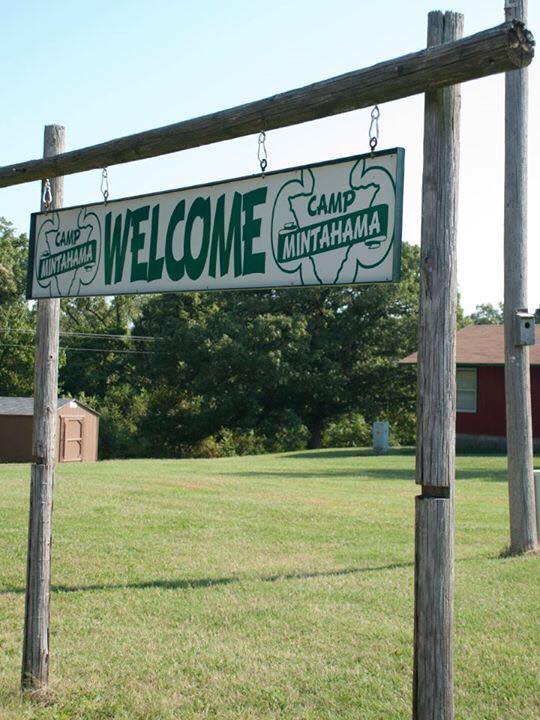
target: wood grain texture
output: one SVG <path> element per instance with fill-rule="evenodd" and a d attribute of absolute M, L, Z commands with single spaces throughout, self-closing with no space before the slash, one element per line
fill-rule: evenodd
<path fill-rule="evenodd" d="M 507 73 L 505 79 L 505 194 L 504 217 L 504 286 L 505 362 L 505 383 L 510 529 L 510 549 L 513 554 L 535 549 L 538 540 L 535 518 L 531 402 L 529 356 L 529 346 L 516 346 L 515 341 L 515 328 L 514 319 L 516 311 L 527 308 L 528 297 L 527 280 L 528 265 L 527 252 L 527 186 L 528 74 L 526 68 Z M 526 20 L 527 0 L 514 0 L 513 4 L 507 3 L 505 9 L 508 20 Z"/>
<path fill-rule="evenodd" d="M 413 696 L 413 720 L 450 720 L 454 717 L 452 637 L 453 617 L 453 565 L 454 519 L 453 499 L 420 496 L 415 499 L 415 532 L 416 536 L 415 555 L 415 598 Z"/>
<path fill-rule="evenodd" d="M 423 485 L 451 487 L 454 478 L 456 389 L 455 384 L 455 352 L 457 289 L 456 262 L 457 208 L 459 161 L 459 135 L 460 89 L 456 86 L 428 93 L 425 97 L 424 132 L 424 160 L 422 194 L 420 304 L 418 364 L 417 440 L 416 483 Z M 428 44 L 443 43 L 461 34 L 463 26 L 463 16 L 453 13 L 429 13 Z"/>
<path fill-rule="evenodd" d="M 422 495 L 416 499 L 415 548 L 415 602 L 413 692 L 413 720 L 454 720 L 453 692 L 452 633 L 455 451 L 455 355 L 457 288 L 456 265 L 456 243 L 459 152 L 460 88 L 452 87 L 426 93 L 425 100 L 421 248 L 416 481 L 422 485 Z M 428 17 L 428 45 L 447 42 L 461 36 L 463 29 L 463 16 L 456 13 L 431 12 Z"/>
<path fill-rule="evenodd" d="M 58 358 L 60 301 L 56 299 L 38 300 L 37 335 L 34 387 L 33 450 L 33 463 L 31 469 L 31 477 L 24 635 L 21 683 L 23 690 L 41 691 L 47 687 L 49 668 L 49 637 L 53 493 L 55 469 L 58 381 Z M 45 126 L 44 141 L 44 157 L 64 151 L 65 133 L 63 126 Z M 51 180 L 52 208 L 60 208 L 63 204 L 63 178 Z"/>
<path fill-rule="evenodd" d="M 444 87 L 528 65 L 534 56 L 532 35 L 522 24 L 509 22 L 468 37 L 430 48 L 257 101 L 193 119 L 113 140 L 46 159 L 34 160 L 0 168 L 0 187 L 90 170 L 161 155 L 326 117 Z"/>

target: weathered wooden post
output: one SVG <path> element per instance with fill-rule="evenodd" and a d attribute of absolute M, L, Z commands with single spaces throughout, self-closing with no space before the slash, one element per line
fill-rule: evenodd
<path fill-rule="evenodd" d="M 454 714 L 452 645 L 455 446 L 455 348 L 457 291 L 456 268 L 456 245 L 459 143 L 460 96 L 459 85 L 425 93 L 423 190 L 422 203 L 421 255 L 416 482 L 422 486 L 422 494 L 416 498 L 415 531 L 415 591 L 413 713 L 415 720 L 451 720 Z M 463 15 L 451 12 L 430 12 L 428 18 L 428 47 L 449 42 L 461 37 L 463 29 Z"/>
<path fill-rule="evenodd" d="M 31 469 L 31 479 L 24 637 L 21 682 L 23 690 L 41 691 L 48 685 L 52 523 L 53 488 L 55 471 L 58 371 L 59 319 L 60 301 L 56 299 L 38 300 L 38 309 L 34 391 L 33 463 Z M 44 158 L 64 152 L 65 140 L 65 128 L 57 125 L 45 126 L 44 137 Z M 51 210 L 63 206 L 63 177 L 51 180 Z M 48 209 L 42 196 L 42 210 Z"/>
<path fill-rule="evenodd" d="M 505 191 L 504 214 L 504 314 L 505 336 L 505 377 L 510 533 L 510 552 L 521 553 L 535 548 L 537 543 L 533 482 L 533 461 L 529 350 L 528 345 L 516 345 L 516 312 L 527 308 L 527 194 L 528 70 L 524 68 L 505 73 Z M 506 20 L 526 21 L 527 0 L 505 0 Z"/>

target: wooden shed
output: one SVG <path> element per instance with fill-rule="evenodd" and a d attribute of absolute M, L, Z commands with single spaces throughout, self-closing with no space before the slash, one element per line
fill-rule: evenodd
<path fill-rule="evenodd" d="M 58 462 L 75 462 L 96 461 L 98 452 L 99 414 L 81 402 L 69 399 L 58 399 L 57 441 L 56 446 Z M 15 397 L 0 397 L 0 462 L 32 462 L 33 398 Z"/>

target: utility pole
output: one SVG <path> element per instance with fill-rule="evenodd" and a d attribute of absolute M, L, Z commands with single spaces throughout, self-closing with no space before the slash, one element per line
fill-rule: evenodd
<path fill-rule="evenodd" d="M 453 557 L 454 533 L 456 369 L 456 318 L 457 296 L 456 253 L 459 152 L 460 86 L 455 86 L 425 92 L 421 244 L 416 481 L 421 487 L 421 494 L 415 498 L 415 575 L 413 720 L 454 720 L 452 635 L 453 631 Z M 428 16 L 428 48 L 458 40 L 463 34 L 463 15 L 452 12 L 430 12 Z"/>
<path fill-rule="evenodd" d="M 505 76 L 505 181 L 504 204 L 504 291 L 505 381 L 510 531 L 510 552 L 516 554 L 535 549 L 537 542 L 533 480 L 533 458 L 529 350 L 528 345 L 517 345 L 517 312 L 527 310 L 527 144 L 528 122 L 528 74 L 525 68 L 508 72 Z M 507 21 L 517 20 L 526 22 L 527 0 L 505 0 L 505 17 Z"/>
<path fill-rule="evenodd" d="M 55 471 L 58 380 L 58 359 L 60 299 L 43 299 L 37 301 L 37 333 L 34 384 L 33 453 L 31 478 L 24 636 L 21 683 L 23 691 L 42 691 L 48 686 L 52 524 L 53 488 Z M 53 210 L 63 207 L 63 176 L 42 183 L 41 211 Z M 65 127 L 50 124 L 44 128 L 44 158 L 64 152 L 65 147 Z"/>

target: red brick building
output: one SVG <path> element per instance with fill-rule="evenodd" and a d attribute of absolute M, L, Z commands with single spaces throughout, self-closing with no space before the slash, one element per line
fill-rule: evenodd
<path fill-rule="evenodd" d="M 504 329 L 502 325 L 472 325 L 466 327 L 457 333 L 456 361 L 457 365 L 457 411 L 456 424 L 457 446 L 461 449 L 505 449 L 506 425 L 504 371 Z M 532 407 L 533 435 L 536 448 L 540 448 L 540 345 L 530 346 L 531 397 Z M 401 361 L 404 365 L 418 362 L 415 353 Z"/>

